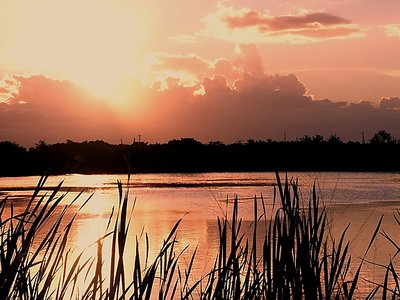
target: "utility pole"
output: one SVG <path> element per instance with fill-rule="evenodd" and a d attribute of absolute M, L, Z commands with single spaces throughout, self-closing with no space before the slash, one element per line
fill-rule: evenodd
<path fill-rule="evenodd" d="M 287 141 L 286 132 L 285 130 L 284 132 L 284 142 L 286 142 Z"/>
<path fill-rule="evenodd" d="M 139 134 L 138 136 L 139 142 L 140 144 L 141 140 L 141 136 L 143 135 Z"/>
<path fill-rule="evenodd" d="M 365 144 L 364 130 L 363 132 L 362 130 L 362 143 Z"/>

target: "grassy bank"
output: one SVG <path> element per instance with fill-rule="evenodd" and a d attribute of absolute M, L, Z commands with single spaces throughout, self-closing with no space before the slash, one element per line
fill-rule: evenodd
<path fill-rule="evenodd" d="M 352 299 L 357 296 L 360 272 L 365 262 L 365 258 L 380 231 L 381 218 L 360 262 L 354 263 L 349 252 L 349 244 L 346 238 L 346 229 L 337 240 L 329 234 L 326 208 L 321 203 L 314 188 L 307 202 L 301 200 L 296 181 L 282 180 L 278 175 L 274 195 L 273 208 L 268 210 L 262 198 L 254 200 L 254 216 L 251 234 L 244 234 L 237 199 L 233 202 L 232 214 L 216 219 L 219 235 L 219 247 L 212 267 L 202 278 L 196 278 L 192 268 L 197 258 L 195 249 L 184 269 L 181 263 L 182 251 L 177 250 L 177 234 L 181 220 L 177 220 L 156 255 L 150 255 L 150 246 L 146 235 L 142 244 L 136 239 L 134 252 L 127 249 L 128 231 L 135 219 L 131 219 L 131 209 L 134 205 L 134 200 L 128 198 L 129 190 L 123 190 L 122 183 L 118 183 L 119 195 L 118 206 L 112 211 L 104 234 L 95 241 L 96 254 L 87 258 L 84 252 L 72 254 L 68 241 L 79 209 L 72 218 L 65 218 L 80 195 L 67 205 L 62 204 L 66 194 L 60 194 L 61 184 L 48 194 L 42 194 L 47 177 L 42 178 L 23 212 L 15 212 L 11 201 L 7 198 L 0 201 L 0 299 Z M 398 277 L 392 261 L 388 259 L 385 276 L 365 297 L 378 298 L 399 297 L 400 291 Z M 389 242 L 400 249 L 390 237 L 382 232 Z M 133 263 L 129 266 L 127 257 L 133 258 Z M 397 220 L 400 226 L 400 215 L 396 214 Z M 263 244 L 261 250 L 255 246 Z M 45 234 L 38 235 L 45 230 Z"/>

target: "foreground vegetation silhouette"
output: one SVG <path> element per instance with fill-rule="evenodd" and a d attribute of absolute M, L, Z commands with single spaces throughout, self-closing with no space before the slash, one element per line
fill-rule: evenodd
<path fill-rule="evenodd" d="M 300 199 L 297 182 L 285 179 L 282 183 L 278 175 L 272 210 L 268 212 L 263 198 L 254 198 L 254 219 L 251 233 L 243 233 L 237 198 L 233 204 L 231 219 L 226 215 L 217 220 L 219 235 L 219 249 L 212 267 L 202 278 L 195 279 L 192 271 L 196 256 L 196 249 L 192 255 L 189 263 L 184 270 L 179 264 L 182 252 L 176 252 L 177 234 L 181 220 L 177 220 L 154 259 L 150 259 L 150 250 L 147 234 L 145 248 L 136 238 L 136 246 L 133 252 L 127 251 L 126 244 L 130 237 L 128 230 L 134 220 L 129 213 L 131 204 L 128 198 L 129 190 L 123 191 L 122 183 L 118 182 L 119 196 L 118 207 L 111 214 L 105 234 L 96 241 L 97 255 L 83 260 L 84 253 L 78 253 L 73 260 L 67 241 L 77 213 L 69 220 L 65 220 L 67 212 L 72 209 L 80 194 L 68 206 L 60 206 L 66 194 L 58 195 L 62 183 L 48 195 L 41 193 L 47 177 L 41 178 L 23 213 L 14 214 L 12 205 L 6 197 L 0 203 L 0 299 L 353 299 L 356 295 L 360 273 L 364 259 L 353 268 L 345 230 L 337 240 L 331 237 L 327 229 L 327 212 L 319 200 L 314 187 L 308 201 L 304 204 Z M 367 299 L 381 295 L 382 299 L 400 297 L 399 278 L 390 260 L 383 282 L 368 292 Z M 380 229 L 381 219 L 365 252 L 365 257 Z M 37 233 L 45 227 L 50 228 L 40 240 Z M 127 257 L 134 257 L 132 266 L 127 266 Z M 257 252 L 256 244 L 263 244 L 261 253 Z M 264 230 L 262 242 L 258 240 L 260 230 Z M 111 249 L 107 256 L 104 249 Z M 349 269 L 356 269 L 350 276 Z M 388 240 L 395 245 L 394 241 L 387 236 Z M 394 283 L 389 285 L 391 276 Z"/>
<path fill-rule="evenodd" d="M 400 171 L 400 142 L 394 138 L 387 131 L 379 131 L 367 142 L 344 142 L 338 137 L 334 135 L 325 140 L 321 135 L 305 136 L 295 141 L 251 140 L 229 144 L 214 142 L 203 144 L 192 138 L 186 138 L 170 141 L 164 144 L 150 144 L 143 142 L 135 142 L 129 145 L 114 145 L 101 141 L 86 141 L 81 143 L 70 141 L 51 145 L 41 141 L 34 147 L 26 149 L 12 142 L 0 142 L 0 159 L 1 165 L 0 176 L 40 175 L 49 172 L 53 174 L 69 174 L 73 173 L 90 174 L 100 173 L 117 174 L 122 174 L 126 172 L 126 162 L 124 157 L 129 156 L 131 160 L 131 171 L 136 173 L 173 172 L 266 171 Z"/>

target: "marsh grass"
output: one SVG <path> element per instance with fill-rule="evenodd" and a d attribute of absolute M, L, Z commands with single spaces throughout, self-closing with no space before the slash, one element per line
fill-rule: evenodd
<path fill-rule="evenodd" d="M 393 246 L 394 246 L 395 252 L 389 259 L 389 263 L 386 266 L 382 265 L 374 264 L 378 267 L 385 268 L 385 274 L 382 283 L 375 283 L 376 287 L 374 290 L 374 296 L 380 288 L 382 291 L 382 299 L 400 299 L 400 283 L 399 270 L 396 270 L 396 266 L 394 264 L 395 259 L 399 256 L 400 252 L 400 247 L 399 243 L 392 239 L 390 235 L 383 229 L 381 233 L 385 239 Z M 396 224 L 400 227 L 400 212 L 398 209 L 393 215 Z"/>
<path fill-rule="evenodd" d="M 254 216 L 250 233 L 243 229 L 238 206 L 238 198 L 233 203 L 231 218 L 227 215 L 217 219 L 219 246 L 212 268 L 202 278 L 192 279 L 198 274 L 192 274 L 197 250 L 194 250 L 184 270 L 179 265 L 180 258 L 187 248 L 177 251 L 177 233 L 181 220 L 177 220 L 156 255 L 150 258 L 149 238 L 145 233 L 144 239 L 136 238 L 133 253 L 127 247 L 132 220 L 132 212 L 136 199 L 131 204 L 128 198 L 129 190 L 123 190 L 122 183 L 118 182 L 119 197 L 117 207 L 112 211 L 104 234 L 95 241 L 96 255 L 84 259 L 84 251 L 73 256 L 67 240 L 77 214 L 69 220 L 65 220 L 68 211 L 80 195 L 67 205 L 60 207 L 66 194 L 59 195 L 61 183 L 51 193 L 40 196 L 47 177 L 41 178 L 23 213 L 14 214 L 13 204 L 6 198 L 0 202 L 0 299 L 353 299 L 357 290 L 359 275 L 366 256 L 379 230 L 382 220 L 378 224 L 363 257 L 351 276 L 349 272 L 352 262 L 346 237 L 346 229 L 337 240 L 329 234 L 325 207 L 321 204 L 314 187 L 308 201 L 303 202 L 299 194 L 297 182 L 286 178 L 282 181 L 277 173 L 277 182 L 274 194 L 272 210 L 268 211 L 263 198 L 254 197 Z M 368 297 L 372 298 L 382 287 L 382 296 L 397 295 L 400 290 L 398 275 L 390 261 L 383 284 L 372 290 Z M 38 233 L 45 225 L 49 228 L 44 236 L 38 240 Z M 397 285 L 391 289 L 387 283 L 390 275 Z M 127 256 L 134 258 L 131 266 L 127 265 Z M 259 241 L 260 230 L 264 230 L 263 240 Z M 10 213 L 8 217 L 4 215 L 8 204 Z M 110 253 L 104 253 L 106 249 L 111 249 Z M 261 251 L 256 247 L 263 244 Z"/>

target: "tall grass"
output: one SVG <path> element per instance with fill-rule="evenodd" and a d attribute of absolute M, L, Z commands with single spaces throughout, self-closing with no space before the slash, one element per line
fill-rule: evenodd
<path fill-rule="evenodd" d="M 394 263 L 395 258 L 399 255 L 400 251 L 400 244 L 394 240 L 383 230 L 382 235 L 388 240 L 391 245 L 393 245 L 396 251 L 392 257 L 390 257 L 389 262 L 387 266 L 379 266 L 386 269 L 384 278 L 383 283 L 378 285 L 377 288 L 382 288 L 382 299 L 388 299 L 386 298 L 396 299 L 400 299 L 400 283 L 399 270 L 396 270 Z M 398 209 L 393 215 L 396 222 L 400 227 L 400 211 Z"/>
<path fill-rule="evenodd" d="M 304 205 L 299 196 L 298 185 L 295 181 L 289 182 L 287 177 L 283 183 L 277 174 L 277 189 L 278 197 L 273 197 L 277 208 L 275 214 L 272 218 L 268 218 L 264 199 L 260 198 L 263 214 L 258 216 L 257 199 L 254 200 L 254 210 L 253 233 L 250 239 L 245 239 L 243 234 L 240 234 L 241 222 L 238 212 L 238 201 L 234 201 L 233 215 L 230 223 L 226 218 L 218 221 L 220 235 L 219 246 L 220 250 L 212 271 L 206 277 L 206 284 L 204 290 L 201 294 L 201 299 L 352 299 L 356 290 L 362 262 L 352 278 L 348 273 L 352 261 L 348 251 L 349 243 L 345 241 L 345 229 L 338 241 L 331 237 L 327 230 L 327 216 L 325 208 L 321 206 L 314 187 L 310 200 Z M 267 231 L 264 237 L 262 253 L 257 254 L 257 232 L 260 222 L 264 222 Z M 372 236 L 369 248 L 376 235 L 376 231 Z M 279 204 L 275 202 L 276 198 L 280 199 Z"/>
<path fill-rule="evenodd" d="M 263 197 L 254 199 L 254 216 L 250 234 L 244 230 L 237 199 L 233 203 L 232 216 L 225 215 L 217 220 L 219 235 L 219 249 L 211 269 L 201 278 L 194 280 L 193 267 L 196 260 L 196 249 L 186 268 L 182 269 L 179 264 L 183 251 L 178 252 L 175 246 L 177 242 L 177 233 L 181 220 L 177 220 L 154 258 L 150 259 L 149 239 L 146 234 L 144 248 L 136 238 L 134 251 L 130 253 L 126 247 L 132 220 L 131 210 L 136 202 L 130 203 L 128 196 L 129 190 L 124 191 L 121 182 L 118 182 L 119 198 L 117 209 L 112 211 L 104 235 L 98 237 L 95 243 L 97 250 L 93 257 L 85 259 L 82 251 L 73 257 L 67 243 L 76 215 L 66 221 L 66 213 L 81 195 L 75 198 L 69 205 L 60 206 L 65 194 L 59 195 L 61 183 L 49 194 L 40 195 L 47 178 L 42 178 L 23 212 L 16 214 L 8 198 L 3 199 L 0 204 L 0 299 L 353 299 L 356 292 L 360 273 L 364 260 L 356 267 L 352 276 L 349 272 L 352 262 L 349 252 L 349 244 L 345 236 L 347 228 L 338 239 L 333 238 L 327 229 L 327 213 L 314 188 L 308 201 L 303 202 L 299 194 L 297 182 L 286 178 L 282 182 L 278 174 L 272 209 L 268 210 Z M 393 276 L 396 286 L 392 288 L 385 282 L 370 293 L 369 297 L 375 296 L 378 288 L 382 288 L 383 296 L 399 294 L 400 288 L 397 274 L 391 262 L 387 270 L 386 277 Z M 381 219 L 365 252 L 365 257 L 379 231 Z M 45 227 L 50 228 L 39 241 L 37 233 Z M 134 257 L 132 266 L 127 266 L 126 256 Z M 104 243 L 110 244 L 111 253 L 104 253 Z M 260 252 L 256 245 L 263 245 Z M 261 233 L 263 240 L 258 240 Z"/>

